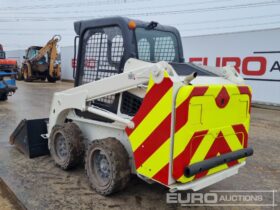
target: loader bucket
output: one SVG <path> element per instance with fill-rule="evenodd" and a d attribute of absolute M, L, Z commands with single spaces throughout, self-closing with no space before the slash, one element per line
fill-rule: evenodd
<path fill-rule="evenodd" d="M 26 120 L 27 119 L 22 120 L 13 132 L 10 137 L 10 143 L 11 145 L 15 145 L 20 151 L 30 158 L 33 158 L 49 154 L 48 145 L 48 141 L 41 136 L 41 134 L 46 134 L 47 132 L 47 125 L 48 119 L 46 118 L 42 118 L 44 119 L 40 119 Z"/>

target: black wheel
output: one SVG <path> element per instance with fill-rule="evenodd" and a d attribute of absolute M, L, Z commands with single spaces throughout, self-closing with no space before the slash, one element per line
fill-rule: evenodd
<path fill-rule="evenodd" d="M 23 76 L 22 72 L 23 71 L 19 70 L 16 75 L 16 80 L 20 80 L 19 81 L 24 79 Z"/>
<path fill-rule="evenodd" d="M 52 157 L 57 165 L 58 165 L 63 169 L 65 170 L 73 168 L 79 164 L 83 159 L 85 150 L 85 146 L 83 140 L 82 134 L 79 128 L 76 124 L 72 123 L 66 123 L 62 126 L 55 126 L 52 130 L 50 137 L 50 152 Z"/>
<path fill-rule="evenodd" d="M 24 81 L 28 82 L 32 82 L 32 80 L 28 75 L 28 67 L 25 63 L 25 65 L 23 65 L 21 70 Z"/>
<path fill-rule="evenodd" d="M 48 73 L 47 78 L 48 82 L 53 83 L 55 83 L 57 79 L 55 77 L 51 77 Z"/>
<path fill-rule="evenodd" d="M 0 94 L 0 101 L 6 101 L 8 99 L 7 94 Z"/>
<path fill-rule="evenodd" d="M 127 152 L 121 143 L 117 139 L 113 138 L 108 138 L 106 139 L 93 141 L 88 147 L 85 160 L 85 168 L 90 182 L 94 190 L 103 195 L 108 195 L 121 190 L 126 186 L 129 180 L 130 176 L 129 158 Z"/>

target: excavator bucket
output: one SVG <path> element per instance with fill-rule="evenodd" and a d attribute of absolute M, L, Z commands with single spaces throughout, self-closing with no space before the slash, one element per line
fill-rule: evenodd
<path fill-rule="evenodd" d="M 47 132 L 47 125 L 48 121 L 47 117 L 42 119 L 38 119 L 28 120 L 25 119 L 21 121 L 17 127 L 13 132 L 10 137 L 10 143 L 11 145 L 15 145 L 20 151 L 30 158 L 33 158 L 49 154 L 48 145 L 48 141 L 42 137 L 42 134 L 46 134 Z"/>

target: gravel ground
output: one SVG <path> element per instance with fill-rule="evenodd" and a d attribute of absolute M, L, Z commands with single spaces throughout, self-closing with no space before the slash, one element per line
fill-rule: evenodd
<path fill-rule="evenodd" d="M 55 84 L 43 83 L 30 83 L 18 82 L 19 89 L 15 95 L 9 98 L 8 102 L 0 102 L 0 176 L 15 194 L 22 203 L 28 209 L 121 209 L 186 209 L 178 204 L 166 204 L 166 197 L 167 189 L 157 184 L 150 185 L 133 176 L 128 187 L 123 191 L 109 197 L 104 197 L 97 194 L 90 188 L 82 166 L 74 170 L 67 172 L 61 170 L 55 166 L 52 160 L 49 156 L 45 156 L 33 159 L 28 159 L 16 149 L 8 144 L 9 136 L 21 119 L 25 118 L 30 119 L 47 117 L 53 92 L 65 89 L 72 87 L 73 83 L 59 82 Z M 265 190 L 269 191 L 276 190 L 274 201 L 279 204 L 280 198 L 279 192 L 280 188 L 280 111 L 257 108 L 252 108 L 252 119 L 249 139 L 249 143 L 254 149 L 254 156 L 249 158 L 245 167 L 241 169 L 239 174 L 209 187 L 201 192 L 208 192 L 212 190 Z M 245 207 L 232 206 L 233 207 L 197 207 L 194 209 L 244 209 Z M 272 193 L 266 193 L 263 197 L 265 203 L 273 203 Z M 6 201 L 1 190 L 0 192 L 0 210 L 4 209 L 3 205 Z M 246 207 L 248 209 L 267 209 L 273 207 Z M 9 201 L 6 206 L 9 210 Z M 275 210 L 280 207 L 274 207 Z"/>

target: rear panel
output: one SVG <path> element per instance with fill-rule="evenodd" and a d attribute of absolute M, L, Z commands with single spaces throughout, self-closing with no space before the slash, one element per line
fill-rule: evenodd
<path fill-rule="evenodd" d="M 195 86 L 187 85 L 183 85 L 176 94 L 172 80 L 166 73 L 163 81 L 159 84 L 155 84 L 151 78 L 150 80 L 146 95 L 139 110 L 132 119 L 136 127 L 132 129 L 127 128 L 126 131 L 131 144 L 137 173 L 161 183 L 167 185 L 174 183 L 174 179 L 178 182 L 185 183 L 222 170 L 245 160 L 243 159 L 230 162 L 195 175 L 191 177 L 185 177 L 184 172 L 185 168 L 190 165 L 219 155 L 239 150 L 247 147 L 248 133 L 250 114 L 250 107 L 251 93 L 248 86 L 226 85 Z M 172 120 L 172 98 L 176 99 L 175 104 L 176 104 L 173 145 L 173 151 L 171 150 L 172 146 L 172 138 L 171 134 Z"/>
<path fill-rule="evenodd" d="M 184 183 L 217 172 L 244 161 L 244 159 L 230 162 L 213 168 L 208 171 L 204 171 L 188 178 L 184 176 L 184 170 L 186 166 L 223 154 L 236 151 L 247 147 L 248 133 L 250 114 L 250 91 L 247 86 L 225 85 L 212 85 L 205 87 L 200 87 L 184 86 L 179 90 L 176 101 L 177 111 L 179 107 L 181 111 L 176 113 L 176 132 L 174 138 L 173 169 L 173 176 L 175 180 Z"/>

